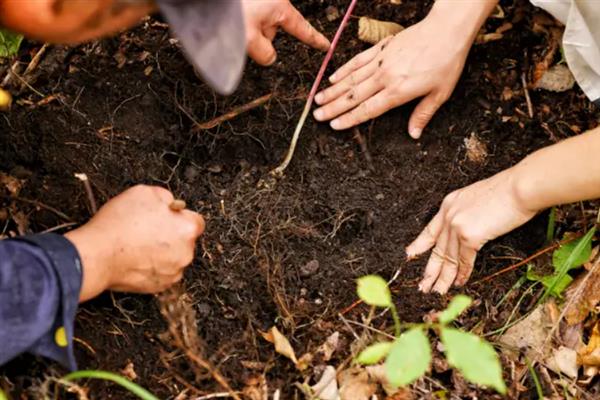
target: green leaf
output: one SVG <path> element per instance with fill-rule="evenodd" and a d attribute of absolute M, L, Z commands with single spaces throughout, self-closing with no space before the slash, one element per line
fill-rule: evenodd
<path fill-rule="evenodd" d="M 386 281 L 378 275 L 368 275 L 357 279 L 357 295 L 367 304 L 382 307 L 392 307 L 392 302 L 391 293 Z"/>
<path fill-rule="evenodd" d="M 2 390 L 1 388 L 0 391 L 0 400 L 7 400 L 7 398 L 5 394 Z"/>
<path fill-rule="evenodd" d="M 421 327 L 417 327 L 404 332 L 399 338 L 395 340 L 385 363 L 386 376 L 393 387 L 405 386 L 411 383 L 420 377 L 428 370 L 431 360 L 431 351 L 428 338 Z"/>
<path fill-rule="evenodd" d="M 128 390 L 130 392 L 143 400 L 159 400 L 157 397 L 142 387 L 122 376 L 111 372 L 98 370 L 80 370 L 67 374 L 61 379 L 68 382 L 80 379 L 98 379 L 112 382 L 117 384 Z"/>
<path fill-rule="evenodd" d="M 587 237 L 591 231 L 583 237 L 568 243 L 561 245 L 558 249 L 553 252 L 552 262 L 556 271 L 558 271 L 564 267 L 568 270 L 579 267 L 589 260 L 592 249 L 591 240 L 593 236 Z M 581 244 L 582 245 L 578 252 L 574 254 L 576 247 Z M 573 258 L 570 260 L 568 259 L 573 254 Z"/>
<path fill-rule="evenodd" d="M 0 57 L 11 57 L 15 55 L 18 51 L 20 46 L 23 39 L 23 36 L 4 29 L 0 29 Z"/>
<path fill-rule="evenodd" d="M 554 239 L 555 232 L 556 212 L 556 208 L 552 207 L 550 211 L 546 235 L 546 241 L 547 243 L 551 243 Z"/>
<path fill-rule="evenodd" d="M 392 342 L 381 342 L 369 346 L 362 351 L 357 358 L 357 362 L 363 365 L 370 365 L 375 364 L 379 362 L 388 355 L 392 346 Z"/>
<path fill-rule="evenodd" d="M 448 306 L 444 311 L 440 313 L 438 318 L 440 323 L 445 325 L 451 322 L 463 312 L 467 308 L 472 304 L 472 299 L 465 295 L 458 295 L 453 298 Z"/>
<path fill-rule="evenodd" d="M 538 300 L 538 304 L 540 304 L 550 295 L 554 292 L 556 292 L 556 287 L 558 287 L 565 282 L 564 280 L 569 270 L 584 263 L 590 258 L 591 252 L 591 243 L 596 231 L 596 227 L 593 227 L 582 238 L 571 243 L 575 243 L 572 248 L 566 244 L 554 252 L 553 257 L 553 263 L 556 271 L 553 279 L 547 287 L 542 297 Z M 566 248 L 571 250 L 562 250 Z"/>
<path fill-rule="evenodd" d="M 529 265 L 525 276 L 528 280 L 542 283 L 544 287 L 548 290 L 550 295 L 558 298 L 561 297 L 565 289 L 569 286 L 573 279 L 570 275 L 566 274 L 557 282 L 555 286 L 552 286 L 558 274 L 556 273 L 550 275 L 544 276 L 537 275 L 533 270 L 531 265 Z"/>
<path fill-rule="evenodd" d="M 447 360 L 450 365 L 458 369 L 467 380 L 471 382 L 479 385 L 492 387 L 501 394 L 505 394 L 507 389 L 502 377 L 502 368 L 498 357 L 493 347 L 487 342 L 476 335 L 451 328 L 443 327 L 441 330 L 441 338 L 445 351 Z"/>

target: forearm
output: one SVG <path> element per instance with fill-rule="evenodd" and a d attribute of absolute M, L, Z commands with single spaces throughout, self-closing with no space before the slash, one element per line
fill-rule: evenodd
<path fill-rule="evenodd" d="M 470 48 L 481 27 L 497 5 L 500 0 L 437 0 L 434 4 L 428 16 L 428 17 L 437 18 L 444 24 L 451 29 L 451 35 L 464 45 Z"/>
<path fill-rule="evenodd" d="M 514 184 L 517 195 L 524 206 L 532 210 L 539 210 L 556 205 L 578 201 L 600 198 L 600 126 L 598 128 L 548 147 L 542 149 L 530 155 L 514 167 Z"/>

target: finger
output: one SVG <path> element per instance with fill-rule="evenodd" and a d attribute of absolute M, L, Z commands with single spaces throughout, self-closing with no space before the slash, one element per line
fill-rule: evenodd
<path fill-rule="evenodd" d="M 424 276 L 418 287 L 422 292 L 426 293 L 430 292 L 434 284 L 437 280 L 440 274 L 444 260 L 448 243 L 449 234 L 448 229 L 444 229 L 438 238 L 436 247 L 433 249 L 425 269 Z"/>
<path fill-rule="evenodd" d="M 257 30 L 253 30 L 248 33 L 248 40 L 247 44 L 248 50 L 248 55 L 256 62 L 261 65 L 266 66 L 272 65 L 275 61 L 277 57 L 277 54 L 270 40 L 263 35 L 263 33 Z"/>
<path fill-rule="evenodd" d="M 346 93 L 357 85 L 363 82 L 372 76 L 377 67 L 376 63 L 370 63 L 351 73 L 341 81 L 330 87 L 322 91 L 315 96 L 315 102 L 320 105 L 329 103 Z M 315 119 L 320 120 L 318 115 L 320 108 L 315 113 Z"/>
<path fill-rule="evenodd" d="M 325 51 L 329 48 L 330 44 L 329 40 L 322 34 L 315 29 L 302 15 L 295 7 L 288 3 L 289 5 L 281 22 L 281 27 L 287 32 L 306 44 L 314 48 Z"/>
<path fill-rule="evenodd" d="M 459 268 L 457 277 L 455 283 L 458 286 L 463 286 L 469 279 L 472 273 L 477 255 L 477 250 L 463 244 L 462 243 L 460 247 L 459 260 Z"/>
<path fill-rule="evenodd" d="M 182 210 L 181 213 L 187 220 L 192 222 L 194 227 L 193 234 L 194 241 L 204 232 L 205 228 L 205 221 L 201 214 L 194 212 L 190 210 Z"/>
<path fill-rule="evenodd" d="M 458 271 L 459 243 L 458 237 L 455 231 L 451 231 L 449 234 L 448 243 L 441 269 L 440 274 L 433 287 L 433 291 L 441 294 L 445 294 L 455 281 Z"/>
<path fill-rule="evenodd" d="M 409 134 L 413 139 L 419 139 L 424 129 L 438 110 L 442 103 L 436 94 L 431 93 L 422 99 L 415 108 L 411 115 L 408 126 Z"/>
<path fill-rule="evenodd" d="M 342 96 L 328 104 L 315 111 L 317 119 L 322 120 L 329 120 L 351 110 L 355 113 L 354 118 L 347 117 L 341 121 L 338 119 L 332 121 L 331 126 L 335 129 L 345 129 L 343 126 L 356 119 L 369 120 L 375 112 L 374 107 L 381 108 L 379 102 L 384 100 L 384 96 L 365 105 L 367 100 L 372 100 L 374 96 L 383 89 L 382 84 L 373 79 L 368 79 L 353 87 Z M 340 122 L 345 122 L 345 124 L 340 125 Z M 360 109 L 354 109 L 360 107 Z"/>
<path fill-rule="evenodd" d="M 438 238 L 442 231 L 444 224 L 444 218 L 445 212 L 442 208 L 428 224 L 415 240 L 410 245 L 406 247 L 406 252 L 408 259 L 412 259 L 425 252 L 435 245 Z"/>
<path fill-rule="evenodd" d="M 150 188 L 159 199 L 163 202 L 167 204 L 171 204 L 173 202 L 174 198 L 173 194 L 168 190 L 162 187 L 156 186 L 151 186 Z"/>
<path fill-rule="evenodd" d="M 387 44 L 391 39 L 391 37 L 384 39 L 378 44 L 365 51 L 358 54 L 332 74 L 329 79 L 331 83 L 336 83 L 345 78 L 347 75 L 371 62 L 377 55 Z"/>

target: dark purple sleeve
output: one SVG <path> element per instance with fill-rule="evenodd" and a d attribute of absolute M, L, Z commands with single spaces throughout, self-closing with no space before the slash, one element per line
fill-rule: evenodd
<path fill-rule="evenodd" d="M 27 352 L 51 358 L 74 370 L 76 366 L 73 350 L 73 326 L 78 303 L 82 277 L 82 270 L 79 256 L 74 246 L 62 236 L 54 234 L 44 234 L 0 241 L 0 366 L 22 353 Z"/>

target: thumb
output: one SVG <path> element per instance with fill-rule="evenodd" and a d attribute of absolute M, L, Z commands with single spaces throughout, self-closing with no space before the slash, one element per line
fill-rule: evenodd
<path fill-rule="evenodd" d="M 275 61 L 277 57 L 276 52 L 270 40 L 264 36 L 262 32 L 258 31 L 253 31 L 248 34 L 248 43 L 247 41 L 248 54 L 254 61 L 261 65 L 266 66 L 272 65 Z"/>
<path fill-rule="evenodd" d="M 419 139 L 424 129 L 437 111 L 443 102 L 439 100 L 439 96 L 433 93 L 430 93 L 419 102 L 411 115 L 408 127 L 409 135 L 414 139 Z"/>

